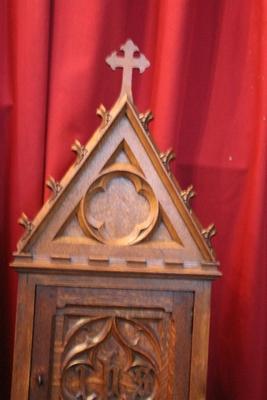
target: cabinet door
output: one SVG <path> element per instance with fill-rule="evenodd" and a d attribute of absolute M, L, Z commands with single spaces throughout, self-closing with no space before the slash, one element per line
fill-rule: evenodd
<path fill-rule="evenodd" d="M 187 292 L 99 289 L 37 286 L 31 375 L 30 400 L 61 400 L 153 400 L 188 399 L 191 344 L 191 334 L 193 299 L 193 292 Z"/>

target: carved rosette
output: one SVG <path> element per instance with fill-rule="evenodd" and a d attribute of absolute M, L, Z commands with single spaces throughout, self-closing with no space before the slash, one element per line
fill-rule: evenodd
<path fill-rule="evenodd" d="M 132 245 L 138 243 L 147 237 L 151 232 L 155 226 L 158 219 L 159 211 L 159 204 L 150 186 L 139 171 L 132 165 L 121 164 L 117 163 L 103 171 L 89 188 L 86 194 L 81 201 L 78 211 L 78 221 L 86 236 L 93 238 L 102 243 L 112 245 Z M 124 179 L 124 185 L 121 185 L 121 191 L 125 190 L 125 182 L 131 185 L 135 189 L 136 203 L 133 202 L 132 197 L 120 192 L 120 186 L 116 187 L 119 194 L 117 201 L 108 199 L 104 202 L 108 205 L 108 200 L 114 203 L 109 205 L 110 209 L 120 207 L 116 204 L 120 201 L 122 206 L 128 207 L 128 213 L 124 217 L 121 209 L 114 211 L 114 216 L 113 221 L 118 221 L 121 226 L 131 225 L 132 229 L 125 234 L 108 234 L 106 219 L 96 219 L 88 209 L 98 194 L 107 192 L 112 181 L 117 180 L 119 186 L 120 179 Z M 134 220 L 133 211 L 139 212 L 139 220 Z M 98 212 L 101 218 L 105 218 L 104 211 L 101 215 L 101 208 Z M 137 203 L 137 200 L 141 200 L 140 195 L 144 204 Z M 111 219 L 109 210 L 109 215 L 105 217 Z M 125 221 L 126 216 L 128 220 Z"/>
<path fill-rule="evenodd" d="M 159 390 L 159 375 L 161 368 L 161 357 L 160 344 L 149 328 L 139 321 L 116 316 L 109 316 L 96 318 L 84 318 L 78 321 L 68 333 L 65 339 L 65 350 L 62 358 L 61 377 L 61 400 L 90 400 L 102 400 L 106 399 L 119 400 L 152 400 L 157 398 Z"/>

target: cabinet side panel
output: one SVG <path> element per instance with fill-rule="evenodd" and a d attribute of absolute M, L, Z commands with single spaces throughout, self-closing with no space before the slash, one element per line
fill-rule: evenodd
<path fill-rule="evenodd" d="M 12 389 L 11 394 L 11 400 L 28 400 L 30 365 L 31 361 L 32 339 L 32 330 L 34 314 L 34 306 L 35 286 L 28 281 L 28 274 L 19 274 L 18 289 L 17 311 L 16 318 L 16 326 L 15 341 L 13 361 Z"/>
<path fill-rule="evenodd" d="M 35 306 L 36 310 L 34 322 L 33 347 L 32 358 L 32 362 L 30 382 L 30 400 L 46 400 L 50 398 L 50 378 L 53 359 L 51 344 L 53 339 L 54 322 L 53 317 L 56 307 L 56 297 L 57 289 L 53 287 L 37 286 L 36 291 L 36 304 Z"/>
<path fill-rule="evenodd" d="M 193 326 L 192 349 L 191 369 L 190 378 L 190 400 L 206 400 L 206 383 L 207 377 L 208 355 L 209 334 L 210 318 L 210 295 L 211 283 L 207 281 L 201 281 L 203 282 L 198 282 L 195 294 L 194 310 L 193 317 Z"/>
<path fill-rule="evenodd" d="M 173 400 L 187 400 L 189 395 L 189 383 L 192 337 L 192 316 L 194 297 L 193 292 L 173 292 L 173 321 L 174 325 L 173 334 L 175 334 L 175 341 L 171 350 L 175 355 L 173 372 L 170 369 L 170 375 L 174 373 L 173 391 L 174 393 Z"/>

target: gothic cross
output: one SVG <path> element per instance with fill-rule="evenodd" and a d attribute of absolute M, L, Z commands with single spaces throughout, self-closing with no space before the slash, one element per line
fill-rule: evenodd
<path fill-rule="evenodd" d="M 139 69 L 139 72 L 142 73 L 151 65 L 144 55 L 139 52 L 139 49 L 133 42 L 130 38 L 125 44 L 119 48 L 124 52 L 123 56 L 118 55 L 116 51 L 106 58 L 107 64 L 114 70 L 117 68 L 123 68 L 123 73 L 121 91 L 120 95 L 127 94 L 132 101 L 132 73 L 134 68 Z M 134 56 L 135 51 L 140 53 L 139 56 Z"/>

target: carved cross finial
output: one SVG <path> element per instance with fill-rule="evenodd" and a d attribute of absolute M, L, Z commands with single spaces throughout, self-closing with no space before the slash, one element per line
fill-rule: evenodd
<path fill-rule="evenodd" d="M 120 95 L 127 94 L 132 101 L 132 73 L 134 68 L 139 69 L 139 72 L 142 73 L 151 65 L 145 56 L 139 52 L 139 49 L 133 42 L 130 38 L 125 44 L 119 48 L 124 52 L 123 56 L 118 55 L 116 51 L 106 58 L 107 64 L 114 70 L 117 68 L 123 68 L 123 73 L 121 91 Z M 134 56 L 135 51 L 140 53 L 139 56 Z"/>

